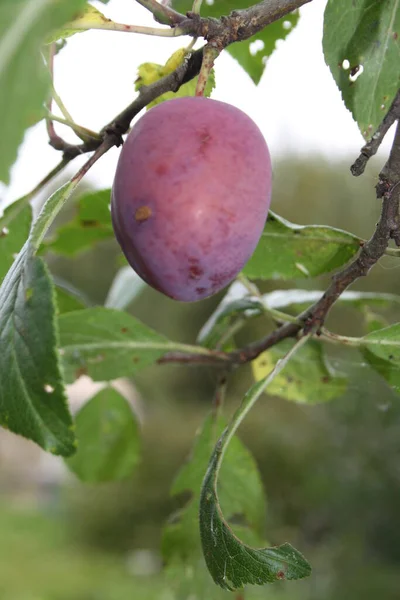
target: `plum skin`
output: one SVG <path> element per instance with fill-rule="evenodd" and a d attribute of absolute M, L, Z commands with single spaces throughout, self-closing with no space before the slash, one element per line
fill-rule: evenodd
<path fill-rule="evenodd" d="M 216 293 L 232 281 L 252 255 L 262 233 L 269 209 L 271 189 L 271 163 L 268 147 L 258 127 L 245 113 L 229 104 L 201 97 L 185 97 L 167 101 L 152 108 L 136 123 L 127 137 L 120 154 L 112 190 L 111 211 L 115 235 L 130 265 L 149 285 L 173 299 L 189 302 L 203 299 Z"/>

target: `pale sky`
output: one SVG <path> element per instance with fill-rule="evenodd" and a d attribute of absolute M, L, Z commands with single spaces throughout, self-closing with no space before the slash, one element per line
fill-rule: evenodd
<path fill-rule="evenodd" d="M 323 12 L 326 0 L 316 0 L 302 8 L 299 24 L 284 42 L 278 43 L 278 48 L 268 61 L 261 83 L 256 87 L 238 64 L 225 51 L 216 62 L 216 87 L 212 97 L 235 105 L 245 111 L 260 127 L 269 146 L 273 161 L 287 153 L 339 158 L 345 156 L 354 159 L 364 142 L 356 124 L 345 107 L 328 68 L 324 62 L 321 45 Z M 137 67 L 143 62 L 164 63 L 175 50 L 186 45 L 187 38 L 163 38 L 118 32 L 91 31 L 75 35 L 57 57 L 55 67 L 56 74 L 55 87 L 77 123 L 97 131 L 133 99 Z M 27 133 L 16 164 L 13 168 L 11 186 L 0 195 L 8 202 L 28 192 L 60 159 L 59 154 L 48 146 L 45 128 L 42 122 Z M 105 6 L 97 1 L 93 3 L 110 18 L 125 23 L 145 25 L 156 25 L 147 11 L 132 0 L 112 0 Z M 111 187 L 119 150 L 113 149 L 90 170 L 88 178 L 96 188 Z M 76 140 L 65 127 L 56 125 L 57 131 L 67 139 Z M 70 168 L 72 174 L 84 162 L 84 158 L 74 160 Z M 392 136 L 388 136 L 380 152 L 387 153 Z"/>

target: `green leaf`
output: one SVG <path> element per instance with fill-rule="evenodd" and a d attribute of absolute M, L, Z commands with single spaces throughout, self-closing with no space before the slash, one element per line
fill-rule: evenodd
<path fill-rule="evenodd" d="M 363 316 L 365 321 L 367 333 L 371 333 L 375 331 L 389 326 L 388 322 L 385 318 L 373 311 L 367 306 L 365 306 L 362 311 Z"/>
<path fill-rule="evenodd" d="M 53 286 L 44 262 L 35 255 L 52 220 L 78 184 L 80 178 L 76 178 L 58 190 L 48 199 L 32 227 L 29 238 L 21 250 L 0 287 L 0 424 L 5 427 L 34 441 L 50 452 L 67 456 L 75 451 L 75 440 L 71 418 L 67 406 L 57 352 L 58 333 L 54 320 L 55 312 Z"/>
<path fill-rule="evenodd" d="M 360 239 L 354 235 L 341 230 L 325 226 L 312 225 L 308 226 L 302 226 L 291 223 L 279 216 L 270 212 L 265 228 L 254 254 L 243 269 L 244 274 L 250 278 L 269 279 L 278 279 L 305 278 L 314 277 L 331 271 L 345 264 L 356 254 L 360 247 Z"/>
<path fill-rule="evenodd" d="M 110 196 L 111 192 L 108 188 L 100 191 L 87 193 L 81 196 L 78 203 L 78 214 L 71 222 L 59 228 L 55 235 L 48 240 L 44 240 L 43 250 L 49 250 L 58 254 L 69 256 L 74 256 L 81 252 L 90 248 L 95 244 L 106 239 L 112 239 L 114 235 L 111 221 L 110 210 Z"/>
<path fill-rule="evenodd" d="M 207 348 L 216 348 L 220 343 L 226 339 L 230 328 L 235 327 L 234 331 L 236 331 L 236 323 L 243 322 L 251 315 L 260 315 L 263 311 L 263 307 L 260 299 L 250 295 L 248 290 L 240 281 L 236 281 L 229 287 L 228 291 L 217 308 L 204 325 L 199 333 L 197 341 Z"/>
<path fill-rule="evenodd" d="M 0 283 L 13 263 L 16 256 L 21 249 L 28 237 L 31 225 L 32 213 L 30 205 L 24 205 L 20 211 L 20 206 L 16 206 L 17 203 L 10 206 L 5 210 L 3 215 L 0 219 Z M 18 220 L 12 218 L 18 209 Z"/>
<path fill-rule="evenodd" d="M 284 40 L 297 24 L 299 19 L 299 11 L 295 11 L 272 23 L 262 30 L 247 40 L 229 45 L 227 50 L 239 63 L 251 78 L 255 84 L 259 83 L 263 74 L 268 58 L 273 54 L 278 40 Z M 253 0 L 250 5 L 254 4 Z M 242 8 L 244 3 L 242 2 Z"/>
<path fill-rule="evenodd" d="M 182 48 L 174 52 L 165 65 L 161 65 L 153 63 L 144 63 L 138 67 L 138 77 L 135 83 L 135 89 L 138 90 L 144 85 L 149 85 L 174 71 L 185 59 L 188 53 L 186 48 Z M 172 98 L 194 96 L 198 78 L 197 76 L 190 81 L 182 85 L 177 92 L 166 92 L 147 105 L 146 109 L 148 110 L 154 106 Z M 209 76 L 203 96 L 209 97 L 215 87 L 215 73 L 213 68 Z"/>
<path fill-rule="evenodd" d="M 370 138 L 387 112 L 400 86 L 399 56 L 400 52 L 400 0 L 351 0 L 329 0 L 325 10 L 323 45 L 325 59 L 340 90 L 344 101 L 357 123 L 364 138 Z M 348 60 L 349 68 L 345 68 L 344 62 Z"/>
<path fill-rule="evenodd" d="M 276 290 L 262 296 L 262 302 L 269 308 L 279 309 L 291 307 L 295 307 L 301 309 L 319 300 L 325 291 L 321 290 L 286 289 L 288 290 Z M 388 308 L 396 304 L 400 304 L 400 296 L 389 293 L 350 291 L 344 291 L 337 300 L 337 304 L 345 304 L 358 309 L 363 310 L 367 307 L 382 308 Z"/>
<path fill-rule="evenodd" d="M 75 418 L 78 443 L 78 449 L 75 455 L 66 461 L 70 469 L 83 481 L 91 483 L 113 481 L 124 479 L 130 476 L 138 463 L 139 457 L 139 438 L 138 423 L 127 400 L 112 388 L 106 388 L 93 397 L 78 413 Z"/>
<path fill-rule="evenodd" d="M 67 381 L 72 381 L 81 375 L 88 374 L 92 379 L 102 381 L 115 379 L 122 376 L 128 376 L 154 362 L 168 350 L 168 340 L 126 313 L 101 307 L 96 307 L 61 315 L 59 319 L 60 343 L 63 365 Z"/>
<path fill-rule="evenodd" d="M 347 379 L 343 376 L 339 376 L 330 365 L 319 342 L 310 340 L 307 345 L 297 352 L 283 372 L 276 376 L 268 388 L 268 393 L 282 398 L 300 403 L 314 404 L 328 401 L 341 395 L 346 391 Z M 253 375 L 256 381 L 260 381 L 269 374 L 277 363 L 295 343 L 290 340 L 285 340 L 262 354 L 252 362 Z"/>
<path fill-rule="evenodd" d="M 146 284 L 136 273 L 131 267 L 127 266 L 121 268 L 116 275 L 109 290 L 104 304 L 108 308 L 113 308 L 121 310 L 127 308 L 132 301 L 144 290 Z"/>
<path fill-rule="evenodd" d="M 361 338 L 361 350 L 366 360 L 396 391 L 400 392 L 400 323 L 375 331 Z"/>
<path fill-rule="evenodd" d="M 256 549 L 245 544 L 234 534 L 224 517 L 217 492 L 217 481 L 223 458 L 234 433 L 243 419 L 263 392 L 287 365 L 292 356 L 305 344 L 308 338 L 303 338 L 295 344 L 267 377 L 253 385 L 245 396 L 241 405 L 215 445 L 203 483 L 200 501 L 200 529 L 203 552 L 207 566 L 215 582 L 223 588 L 233 591 L 247 584 L 257 584 L 272 583 L 281 579 L 298 579 L 308 576 L 311 571 L 309 564 L 301 554 L 288 543 L 277 547 Z"/>
<path fill-rule="evenodd" d="M 188 352 L 206 355 L 210 352 L 204 348 L 171 342 L 166 338 L 126 313 L 116 310 L 99 307 L 68 313 L 60 316 L 59 321 L 61 355 L 67 380 L 72 382 L 81 375 L 88 374 L 92 379 L 102 381 L 115 379 L 119 377 L 132 375 L 137 371 L 154 362 L 169 351 Z"/>
<path fill-rule="evenodd" d="M 85 309 L 85 304 L 78 295 L 75 294 L 64 288 L 57 285 L 55 289 L 56 297 L 57 315 L 79 310 Z"/>
<path fill-rule="evenodd" d="M 74 14 L 85 6 L 85 0 L 18 0 L 1 0 L 0 5 L 0 87 L 3 91 L 0 95 L 0 126 L 1 130 L 0 147 L 0 181 L 9 183 L 9 171 L 17 156 L 18 147 L 22 141 L 25 130 L 42 117 L 43 104 L 47 99 L 50 83 L 40 52 L 41 45 L 49 34 L 69 20 Z"/>
<path fill-rule="evenodd" d="M 107 18 L 98 10 L 93 6 L 87 3 L 83 10 L 78 14 L 74 15 L 74 19 L 66 24 L 60 29 L 52 33 L 50 37 L 45 41 L 48 43 L 54 42 L 60 39 L 64 39 L 78 33 L 85 31 L 82 27 L 88 29 L 97 27 L 106 22 L 110 22 L 111 20 Z"/>
<path fill-rule="evenodd" d="M 174 517 L 164 530 L 162 541 L 162 551 L 167 567 L 167 573 L 174 585 L 182 591 L 187 587 L 196 585 L 196 593 L 199 594 L 202 589 L 205 599 L 215 596 L 215 590 L 211 587 L 212 583 L 205 568 L 202 552 L 199 531 L 199 511 L 201 486 L 210 456 L 216 441 L 226 424 L 222 417 L 216 418 L 210 414 L 197 434 L 191 458 L 179 473 L 172 487 L 171 493 L 176 496 L 189 492 L 191 496 L 189 501 Z M 228 519 L 235 519 L 234 531 L 253 543 L 259 544 L 264 532 L 266 507 L 263 487 L 255 460 L 239 439 L 234 437 L 227 451 L 220 478 L 220 498 Z M 178 582 L 174 581 L 177 568 L 180 574 Z"/>
<path fill-rule="evenodd" d="M 299 11 L 294 11 L 283 18 L 272 23 L 262 30 L 247 40 L 235 43 L 228 46 L 227 51 L 234 57 L 253 80 L 255 84 L 259 83 L 265 67 L 267 58 L 273 53 L 277 41 L 281 39 L 285 39 L 298 22 L 299 16 Z M 245 9 L 256 4 L 255 0 L 219 0 L 209 3 L 203 2 L 201 9 L 201 15 L 205 17 L 211 17 L 218 18 L 224 15 L 229 15 L 232 11 L 237 10 Z M 191 10 L 193 4 L 192 0 L 172 0 L 172 5 L 174 9 L 184 14 Z"/>
<path fill-rule="evenodd" d="M 54 312 L 52 284 L 45 266 L 41 259 L 30 254 L 28 244 L 26 244 L 7 275 L 0 289 L 0 424 L 14 432 L 34 441 L 50 452 L 67 456 L 75 451 L 72 421 L 68 410 L 56 352 L 57 336 L 54 324 Z"/>

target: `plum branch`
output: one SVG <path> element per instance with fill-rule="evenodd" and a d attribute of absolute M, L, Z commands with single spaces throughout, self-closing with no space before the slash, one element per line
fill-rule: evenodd
<path fill-rule="evenodd" d="M 214 48 L 222 49 L 233 42 L 247 39 L 268 25 L 313 0 L 265 0 L 247 9 L 236 11 L 219 19 L 204 18 L 195 13 L 189 13 L 185 16 L 154 0 L 136 0 L 143 6 L 151 12 L 157 21 L 175 27 L 179 26 L 180 31 L 184 34 L 194 37 L 204 37 Z M 132 119 L 144 108 L 159 96 L 167 92 L 177 92 L 181 85 L 189 81 L 198 75 L 202 66 L 203 48 L 190 54 L 187 59 L 175 71 L 150 85 L 141 87 L 138 95 L 133 102 L 105 126 L 101 130 L 94 138 L 87 139 L 81 144 L 70 144 L 54 133 L 51 125 L 50 143 L 56 149 L 62 152 L 64 160 L 69 162 L 79 155 L 94 151 L 101 145 L 105 135 L 109 132 L 116 133 L 117 145 L 122 144 L 122 137 L 128 130 Z"/>
<path fill-rule="evenodd" d="M 246 9 L 236 10 L 219 18 L 201 17 L 198 12 L 201 5 L 200 0 L 195 0 L 192 11 L 188 12 L 186 16 L 176 12 L 169 8 L 159 4 L 156 0 L 136 0 L 152 12 L 156 21 L 167 24 L 176 29 L 176 35 L 188 35 L 196 38 L 202 37 L 208 42 L 212 42 L 213 46 L 218 47 L 220 51 L 232 43 L 248 39 L 275 21 L 290 13 L 313 0 L 264 0 Z M 160 9 L 163 10 L 160 16 Z"/>

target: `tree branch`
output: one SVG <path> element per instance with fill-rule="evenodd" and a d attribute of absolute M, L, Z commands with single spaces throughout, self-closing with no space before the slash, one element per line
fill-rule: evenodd
<path fill-rule="evenodd" d="M 203 18 L 194 13 L 190 13 L 185 17 L 166 6 L 160 4 L 155 0 L 136 0 L 143 6 L 149 10 L 163 22 L 167 19 L 170 26 L 179 26 L 179 33 L 190 35 L 194 37 L 204 37 L 211 45 L 220 50 L 234 42 L 247 39 L 262 29 L 266 26 L 312 0 L 265 0 L 247 9 L 232 12 L 229 16 L 224 16 L 219 19 Z M 60 137 L 57 149 L 62 151 L 65 159 L 69 161 L 81 154 L 94 151 L 99 147 L 105 134 L 111 132 L 120 136 L 119 144 L 122 143 L 122 135 L 127 132 L 133 118 L 146 106 L 156 98 L 167 91 L 177 91 L 181 85 L 199 74 L 203 55 L 203 48 L 190 55 L 188 59 L 173 72 L 155 83 L 141 88 L 138 96 L 131 104 L 100 131 L 101 139 L 97 140 L 93 139 L 85 140 L 84 144 L 74 145 L 64 142 Z"/>
<path fill-rule="evenodd" d="M 363 146 L 360 155 L 350 169 L 354 176 L 359 176 L 364 172 L 367 162 L 378 150 L 386 134 L 390 128 L 395 122 L 396 120 L 400 119 L 400 88 L 389 110 L 378 128 L 368 143 Z"/>
<path fill-rule="evenodd" d="M 219 19 L 200 17 L 197 13 L 189 12 L 186 19 L 179 24 L 179 30 L 187 35 L 198 37 L 203 37 L 206 41 L 211 42 L 221 50 L 234 42 L 246 40 L 263 29 L 268 25 L 276 21 L 307 3 L 313 0 L 264 0 L 248 8 L 231 12 L 229 16 L 223 16 Z"/>

